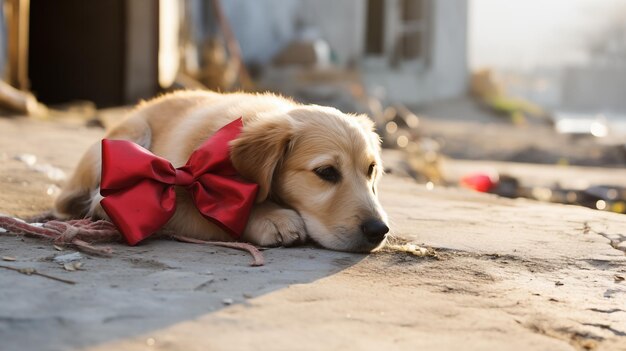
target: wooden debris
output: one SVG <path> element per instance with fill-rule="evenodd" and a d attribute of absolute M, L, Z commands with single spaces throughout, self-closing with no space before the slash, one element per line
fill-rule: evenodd
<path fill-rule="evenodd" d="M 44 116 L 48 113 L 46 107 L 38 102 L 32 94 L 18 90 L 1 80 L 0 81 L 0 107 L 6 108 L 19 113 L 23 114 L 39 116 Z"/>
<path fill-rule="evenodd" d="M 19 273 L 27 275 L 35 275 L 39 276 L 64 283 L 72 285 L 76 284 L 76 282 L 69 280 L 52 276 L 42 273 L 38 272 L 36 269 L 32 268 L 17 268 L 8 266 L 0 265 L 0 268 L 2 268 L 18 272 Z"/>

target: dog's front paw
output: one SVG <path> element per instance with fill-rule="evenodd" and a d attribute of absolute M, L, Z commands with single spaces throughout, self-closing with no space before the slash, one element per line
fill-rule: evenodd
<path fill-rule="evenodd" d="M 298 213 L 292 210 L 281 208 L 275 205 L 256 208 L 252 214 L 245 232 L 244 231 L 243 239 L 257 245 L 264 246 L 291 246 L 305 241 L 306 237 L 306 231 L 304 221 Z"/>

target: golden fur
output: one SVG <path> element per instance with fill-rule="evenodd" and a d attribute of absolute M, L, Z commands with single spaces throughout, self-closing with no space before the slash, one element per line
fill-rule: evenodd
<path fill-rule="evenodd" d="M 167 159 L 176 167 L 184 165 L 192 151 L 217 130 L 238 117 L 243 117 L 244 127 L 239 137 L 231 142 L 231 160 L 242 176 L 259 184 L 260 190 L 247 227 L 242 239 L 261 246 L 290 245 L 302 242 L 309 238 L 327 248 L 350 251 L 370 251 L 382 245 L 384 237 L 374 242 L 367 241 L 362 230 L 364 221 L 371 220 L 386 224 L 387 218 L 377 199 L 376 184 L 382 174 L 379 137 L 372 131 L 373 125 L 367 117 L 344 114 L 333 108 L 311 105 L 302 105 L 281 97 L 269 94 L 222 94 L 206 91 L 182 91 L 163 96 L 141 104 L 119 125 L 107 134 L 106 138 L 132 140 L 155 154 Z M 107 218 L 99 204 L 100 142 L 88 150 L 55 203 L 56 214 L 63 217 L 94 216 Z M 233 240 L 230 236 L 202 217 L 196 209 L 186 191 L 177 189 L 177 211 L 167 225 L 168 229 L 188 236 L 206 240 Z M 321 168 L 333 166 L 341 176 L 340 181 L 332 183 L 323 179 L 315 172 Z"/>

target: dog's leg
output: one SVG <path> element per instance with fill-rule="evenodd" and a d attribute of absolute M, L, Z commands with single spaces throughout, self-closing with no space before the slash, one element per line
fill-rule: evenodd
<path fill-rule="evenodd" d="M 78 218 L 88 216 L 94 216 L 102 218 L 107 218 L 104 212 L 101 208 L 99 202 L 102 198 L 99 194 L 99 188 L 101 172 L 101 143 L 98 142 L 90 147 L 80 161 L 72 176 L 69 180 L 63 187 L 62 191 L 55 201 L 53 214 L 59 218 Z M 143 118 L 135 117 L 127 120 L 111 131 L 105 138 L 116 139 L 130 140 L 146 148 L 150 147 L 151 133 L 150 127 Z"/>
<path fill-rule="evenodd" d="M 306 230 L 304 222 L 300 215 L 296 211 L 289 209 L 285 209 L 270 201 L 266 201 L 255 206 L 252 211 L 246 229 L 243 234 L 242 239 L 257 245 L 264 246 L 291 246 L 295 244 L 302 243 L 306 240 Z"/>

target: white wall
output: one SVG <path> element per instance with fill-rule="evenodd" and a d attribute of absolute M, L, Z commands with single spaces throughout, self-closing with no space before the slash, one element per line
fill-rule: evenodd
<path fill-rule="evenodd" d="M 224 9 L 242 49 L 242 54 L 245 61 L 250 62 L 266 63 L 285 45 L 295 36 L 295 19 L 298 12 L 299 0 L 229 0 L 222 2 Z"/>
<path fill-rule="evenodd" d="M 433 27 L 430 65 L 422 69 L 405 70 L 407 69 L 365 70 L 365 76 L 366 82 L 370 90 L 384 90 L 387 100 L 410 104 L 421 104 L 463 95 L 467 89 L 469 74 L 467 59 L 467 43 L 468 5 L 465 0 L 433 0 Z"/>
<path fill-rule="evenodd" d="M 357 61 L 363 53 L 365 41 L 366 4 L 366 0 L 302 0 L 301 16 L 306 24 L 316 26 L 320 31 L 321 37 L 327 40 L 330 46 L 337 56 L 338 63 L 343 65 L 352 61 Z"/>
<path fill-rule="evenodd" d="M 468 80 L 468 33 L 468 4 L 466 0 L 434 0 L 435 8 L 434 57 L 432 61 L 433 69 L 431 75 L 434 89 L 432 98 L 436 99 L 460 95 L 466 91 Z"/>
<path fill-rule="evenodd" d="M 362 51 L 363 42 L 358 35 L 364 31 L 365 13 L 365 1 L 361 0 L 245 0 L 230 0 L 222 2 L 229 19 L 242 48 L 242 52 L 245 60 L 266 63 L 283 47 L 298 35 L 300 26 L 315 28 L 320 38 L 328 41 L 331 48 L 334 52 L 339 64 L 344 64 L 357 58 Z"/>

